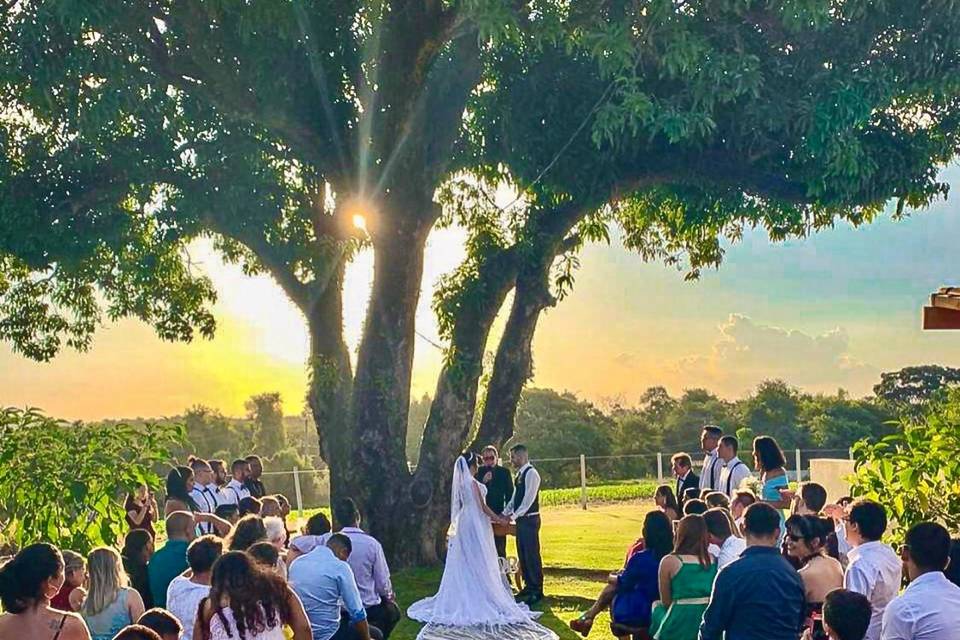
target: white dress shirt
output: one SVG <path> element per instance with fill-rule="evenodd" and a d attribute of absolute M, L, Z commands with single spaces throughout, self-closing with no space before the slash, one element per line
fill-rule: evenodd
<path fill-rule="evenodd" d="M 347 561 L 352 570 L 365 608 L 379 605 L 384 598 L 393 599 L 393 592 L 390 573 L 382 546 L 376 539 L 358 527 L 343 527 L 339 532 L 351 539 L 352 549 Z M 315 546 L 326 545 L 332 533 L 319 536 Z"/>
<path fill-rule="evenodd" d="M 249 491 L 242 482 L 232 478 L 220 491 L 221 504 L 234 504 L 239 505 L 240 500 L 251 495 Z"/>
<path fill-rule="evenodd" d="M 891 547 L 879 541 L 870 541 L 854 548 L 848 553 L 849 565 L 844 578 L 844 587 L 867 597 L 871 603 L 872 613 L 870 624 L 864 640 L 881 640 L 881 626 L 885 608 L 898 595 L 902 577 L 902 561 Z"/>
<path fill-rule="evenodd" d="M 721 460 L 723 466 L 720 473 L 718 488 L 717 490 L 722 492 L 732 500 L 735 494 L 744 479 L 752 475 L 750 470 L 746 464 L 741 461 L 738 457 L 734 456 L 733 458 L 725 463 Z"/>
<path fill-rule="evenodd" d="M 942 572 L 930 572 L 921 575 L 909 584 L 904 593 L 889 603 L 883 615 L 881 640 L 960 640 L 960 588 L 948 580 Z"/>
<path fill-rule="evenodd" d="M 215 493 L 211 492 L 208 487 L 196 483 L 190 494 L 197 506 L 197 512 L 203 513 L 214 514 L 218 503 L 218 499 Z M 198 530 L 201 534 L 216 533 L 212 523 L 206 522 L 202 522 L 197 525 Z"/>
<path fill-rule="evenodd" d="M 528 462 L 518 470 L 517 475 L 523 477 L 525 491 L 523 500 L 517 508 L 513 508 L 514 500 L 516 493 L 516 487 L 514 493 L 505 508 L 503 515 L 511 516 L 515 519 L 525 516 L 530 516 L 539 515 L 537 512 L 533 513 L 528 513 L 536 498 L 541 484 L 541 477 L 537 470 Z"/>
<path fill-rule="evenodd" d="M 717 560 L 718 570 L 724 568 L 725 566 L 738 559 L 742 553 L 746 548 L 746 541 L 742 538 L 740 538 L 735 535 L 730 535 L 720 547 L 717 556 Z"/>
<path fill-rule="evenodd" d="M 722 469 L 722 460 L 719 459 L 718 448 L 716 448 L 712 451 L 707 453 L 704 459 L 702 471 L 700 477 L 700 489 L 721 490 L 720 480 L 720 476 Z"/>

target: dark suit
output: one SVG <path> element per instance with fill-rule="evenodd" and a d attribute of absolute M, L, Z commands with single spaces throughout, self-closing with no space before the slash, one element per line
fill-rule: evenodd
<path fill-rule="evenodd" d="M 699 477 L 691 469 L 687 475 L 682 481 L 678 477 L 676 483 L 677 497 L 678 503 L 682 506 L 686 499 L 686 495 L 687 490 L 694 489 L 697 493 L 697 497 L 699 497 Z"/>
<path fill-rule="evenodd" d="M 511 474 L 506 468 L 498 465 L 492 466 L 481 466 L 476 476 L 477 481 L 484 483 L 487 489 L 486 504 L 495 513 L 502 514 L 507 503 L 511 498 L 514 489 Z M 498 557 L 506 557 L 506 536 L 494 536 Z M 492 477 L 488 483 L 483 481 L 487 473 L 491 473 Z"/>

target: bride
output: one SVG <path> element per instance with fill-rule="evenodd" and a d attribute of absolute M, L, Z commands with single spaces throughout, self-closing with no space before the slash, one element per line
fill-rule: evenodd
<path fill-rule="evenodd" d="M 448 532 L 448 548 L 446 562 L 438 594 L 412 604 L 407 611 L 408 618 L 427 623 L 417 636 L 417 640 L 492 640 L 506 639 L 527 640 L 556 640 L 558 635 L 535 621 L 539 614 L 516 602 L 501 572 L 494 542 L 491 520 L 500 518 L 488 508 L 485 501 L 486 487 L 474 479 L 478 462 L 474 453 L 463 453 L 457 460 L 453 477 L 451 501 L 451 523 Z"/>

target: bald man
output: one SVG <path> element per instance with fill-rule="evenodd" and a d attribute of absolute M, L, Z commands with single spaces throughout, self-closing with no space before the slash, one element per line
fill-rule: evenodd
<path fill-rule="evenodd" d="M 174 578 L 186 570 L 188 566 L 186 554 L 188 545 L 196 536 L 196 525 L 193 513 L 185 511 L 176 511 L 169 514 L 165 520 L 168 539 L 164 546 L 156 551 L 148 564 L 148 579 L 154 606 L 165 608 L 167 588 Z"/>

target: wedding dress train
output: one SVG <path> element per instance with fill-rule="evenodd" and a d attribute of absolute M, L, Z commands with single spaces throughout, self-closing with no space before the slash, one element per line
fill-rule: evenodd
<path fill-rule="evenodd" d="M 407 617 L 427 624 L 417 636 L 418 640 L 558 640 L 554 632 L 535 621 L 539 614 L 516 602 L 500 571 L 491 524 L 481 505 L 487 489 L 472 477 L 467 461 L 460 456 L 455 467 L 451 500 L 451 523 L 448 535 L 448 549 L 445 567 L 437 595 L 415 602 L 407 611 Z"/>

